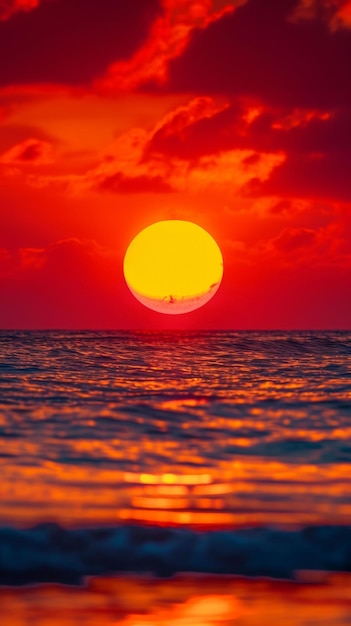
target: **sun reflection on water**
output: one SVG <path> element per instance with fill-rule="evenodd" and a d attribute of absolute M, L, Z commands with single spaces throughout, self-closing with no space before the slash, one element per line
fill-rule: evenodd
<path fill-rule="evenodd" d="M 20 524 L 50 519 L 67 524 L 113 522 L 132 519 L 163 523 L 250 524 L 279 523 L 347 523 L 351 518 L 350 438 L 350 333 L 328 333 L 142 332 L 131 333 L 16 333 L 0 335 L 1 353 L 4 365 L 0 382 L 0 496 L 2 520 Z"/>
<path fill-rule="evenodd" d="M 15 519 L 20 520 L 20 525 L 40 522 L 44 520 L 73 525 L 81 523 L 106 523 L 132 520 L 174 525 L 239 526 L 246 524 L 277 524 L 348 523 L 351 518 L 351 485 L 349 464 L 312 465 L 291 463 L 249 457 L 240 461 L 222 462 L 208 472 L 194 473 L 183 468 L 179 473 L 165 471 L 162 467 L 160 473 L 128 472 L 81 465 L 73 466 L 47 461 L 36 466 L 23 460 L 22 464 L 0 461 L 2 476 L 0 491 L 2 520 L 11 522 Z"/>
<path fill-rule="evenodd" d="M 167 626 L 268 626 L 275 624 L 290 626 L 305 626 L 312 623 L 321 626 L 349 626 L 349 602 L 350 576 L 338 574 L 308 585 L 264 580 L 259 581 L 228 577 L 205 576 L 197 577 L 178 576 L 171 580 L 145 579 L 134 577 L 115 577 L 90 579 L 84 588 L 72 588 L 56 585 L 44 585 L 32 588 L 0 589 L 0 599 L 3 622 L 5 626 L 27 626 L 31 624 L 38 626 L 76 626 L 83 623 L 87 626 Z"/>

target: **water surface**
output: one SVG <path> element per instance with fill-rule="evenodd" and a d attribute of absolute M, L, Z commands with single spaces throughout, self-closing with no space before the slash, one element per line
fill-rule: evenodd
<path fill-rule="evenodd" d="M 107 523 L 131 519 L 170 524 L 241 525 L 252 524 L 345 524 L 351 521 L 351 332 L 1 332 L 0 337 L 0 461 L 2 476 L 0 491 L 1 519 L 14 525 L 51 521 L 68 524 Z"/>
<path fill-rule="evenodd" d="M 129 626 L 208 626 L 225 625 L 346 626 L 351 623 L 350 587 L 351 555 L 351 333 L 347 332 L 0 332 L 0 604 L 4 626 L 59 626 L 99 624 Z"/>

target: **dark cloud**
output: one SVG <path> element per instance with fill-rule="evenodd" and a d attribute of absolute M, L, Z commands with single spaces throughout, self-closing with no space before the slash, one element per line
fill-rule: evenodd
<path fill-rule="evenodd" d="M 193 119 L 185 125 L 180 125 L 178 115 L 166 121 L 153 135 L 145 151 L 145 155 L 158 152 L 184 159 L 195 159 L 201 156 L 240 147 L 242 143 L 240 136 L 241 117 L 243 113 L 243 109 L 238 103 L 228 108 L 212 115 L 198 119 Z"/>
<path fill-rule="evenodd" d="M 349 67 L 351 55 L 351 31 L 345 28 L 333 29 L 323 15 L 317 14 L 314 19 L 291 19 L 298 5 L 297 0 L 249 0 L 246 4 L 203 29 L 195 32 L 184 54 L 170 63 L 169 89 L 202 93 L 218 93 L 230 95 L 246 95 L 264 102 L 291 107 L 332 107 L 349 105 L 351 100 L 351 83 L 349 79 Z M 331 15 L 336 7 L 331 5 Z"/>
<path fill-rule="evenodd" d="M 351 110 L 346 108 L 319 116 L 317 112 L 301 112 L 300 116 L 296 115 L 296 121 L 293 120 L 294 115 L 287 115 L 271 112 L 264 113 L 256 118 L 248 128 L 245 137 L 248 145 L 252 143 L 258 150 L 267 151 L 283 151 L 302 153 L 326 153 L 336 151 L 350 151 L 351 121 Z"/>
<path fill-rule="evenodd" d="M 36 161 L 40 160 L 42 153 L 42 146 L 41 142 L 37 141 L 33 141 L 29 144 L 25 145 L 21 151 L 18 155 L 18 160 L 26 162 Z"/>
<path fill-rule="evenodd" d="M 295 251 L 296 249 L 314 246 L 318 236 L 318 231 L 307 228 L 287 228 L 282 231 L 278 237 L 274 239 L 274 247 L 278 250 L 284 251 L 289 253 Z"/>
<path fill-rule="evenodd" d="M 258 196 L 267 196 L 294 197 L 314 199 L 333 200 L 343 202 L 351 202 L 351 187 L 350 182 L 351 160 L 351 152 L 346 154 L 342 153 L 337 153 L 309 155 L 293 154 L 289 155 L 285 162 L 275 168 L 271 174 L 269 179 L 265 181 L 254 179 L 243 189 L 247 195 Z"/>
<path fill-rule="evenodd" d="M 12 279 L 29 281 L 33 279 L 37 282 L 39 279 L 45 283 L 54 279 L 55 284 L 64 285 L 68 278 L 67 269 L 69 270 L 69 277 L 73 282 L 77 281 L 81 282 L 82 276 L 89 277 L 90 282 L 102 268 L 106 271 L 106 267 L 113 259 L 111 252 L 103 248 L 93 241 L 89 240 L 80 240 L 75 237 L 54 242 L 45 248 L 21 248 L 10 252 L 0 248 L 0 276 L 6 276 L 6 272 Z"/>
<path fill-rule="evenodd" d="M 0 163 L 2 162 L 6 164 L 46 164 L 51 162 L 53 158 L 53 146 L 49 143 L 35 138 L 31 138 L 15 146 L 0 157 Z"/>
<path fill-rule="evenodd" d="M 116 193 L 168 193 L 173 191 L 171 186 L 165 179 L 160 176 L 155 176 L 141 175 L 130 177 L 119 172 L 112 175 L 107 176 L 98 184 L 97 189 L 101 191 L 110 191 Z"/>
<path fill-rule="evenodd" d="M 276 237 L 263 243 L 258 245 L 260 257 L 264 256 L 272 261 L 276 258 L 294 267 L 298 263 L 306 268 L 311 269 L 314 267 L 335 268 L 339 267 L 349 271 L 351 267 L 350 245 L 344 228 L 341 228 L 339 223 L 332 223 L 324 227 L 285 227 Z"/>
<path fill-rule="evenodd" d="M 111 327 L 118 317 L 119 304 L 123 290 L 121 270 L 122 260 L 116 252 L 102 247 L 94 241 L 71 238 L 55 242 L 44 248 L 22 248 L 10 252 L 0 248 L 0 284 L 3 297 L 0 315 L 0 323 L 2 328 L 48 328 L 87 328 L 101 325 Z"/>
<path fill-rule="evenodd" d="M 55 143 L 55 139 L 43 130 L 36 126 L 21 124 L 12 124 L 14 125 L 2 126 L 0 136 L 0 153 L 7 151 L 15 145 L 22 143 L 30 137 L 35 137 L 39 140 L 48 142 Z"/>
<path fill-rule="evenodd" d="M 247 119 L 247 110 L 243 104 L 236 103 L 210 117 L 194 121 L 181 130 L 167 122 L 155 133 L 147 147 L 147 153 L 158 152 L 175 157 L 192 159 L 208 154 L 213 154 L 224 150 L 241 149 L 252 149 L 262 152 L 274 152 L 279 151 L 309 153 L 350 150 L 351 122 L 351 110 L 343 109 L 330 113 L 326 111 L 319 115 L 318 111 L 302 111 L 295 113 L 289 110 L 267 108 L 248 124 Z"/>
<path fill-rule="evenodd" d="M 0 85 L 24 83 L 62 83 L 76 85 L 84 84 L 101 75 L 111 62 L 127 58 L 141 45 L 148 33 L 149 27 L 160 9 L 158 0 L 134 0 L 130 2 L 111 0 L 46 0 L 33 11 L 16 13 L 12 18 L 6 21 L 0 21 Z"/>
<path fill-rule="evenodd" d="M 315 111 L 289 111 L 288 109 L 266 108 L 251 121 L 247 122 L 247 110 L 244 105 L 236 104 L 209 117 L 197 120 L 180 130 L 170 122 L 159 128 L 147 146 L 145 156 L 160 154 L 192 161 L 210 154 L 218 154 L 224 151 L 236 149 L 256 151 L 243 162 L 248 166 L 254 165 L 263 153 L 277 153 L 286 155 L 286 160 L 272 172 L 268 180 L 264 181 L 252 180 L 243 191 L 251 195 L 279 195 L 283 197 L 298 197 L 330 199 L 349 202 L 351 198 L 350 176 L 351 166 L 351 110 L 341 109 L 331 113 Z"/>
<path fill-rule="evenodd" d="M 286 199 L 282 200 L 279 200 L 272 205 L 269 209 L 269 213 L 273 215 L 283 215 L 290 214 L 294 213 L 296 209 L 295 208 L 294 204 L 290 201 Z"/>

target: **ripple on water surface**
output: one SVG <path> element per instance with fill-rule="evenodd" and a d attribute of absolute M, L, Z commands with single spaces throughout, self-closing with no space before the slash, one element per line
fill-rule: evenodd
<path fill-rule="evenodd" d="M 351 519 L 351 483 L 349 464 L 351 457 L 351 334 L 346 332 L 161 332 L 4 332 L 0 332 L 0 461 L 3 479 L 0 488 L 2 518 L 19 524 L 43 519 L 74 523 L 111 522 L 130 519 L 169 524 L 239 525 L 263 523 L 349 523 Z"/>

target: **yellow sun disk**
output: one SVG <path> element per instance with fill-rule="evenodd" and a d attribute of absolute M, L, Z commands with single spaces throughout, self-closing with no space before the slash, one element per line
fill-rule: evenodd
<path fill-rule="evenodd" d="M 151 225 L 139 233 L 133 240 L 128 248 L 124 262 L 124 273 L 127 283 L 132 291 L 151 299 L 162 300 L 169 298 L 180 299 L 192 298 L 208 292 L 213 286 L 221 281 L 223 270 L 223 259 L 219 248 L 215 241 L 204 229 L 193 223 L 179 220 L 168 220 Z"/>

